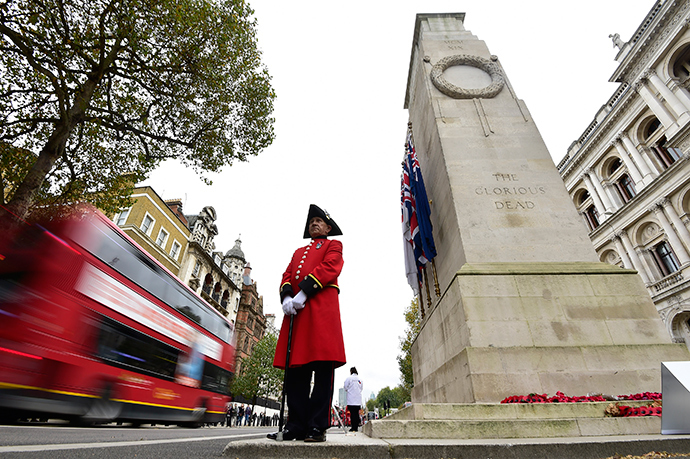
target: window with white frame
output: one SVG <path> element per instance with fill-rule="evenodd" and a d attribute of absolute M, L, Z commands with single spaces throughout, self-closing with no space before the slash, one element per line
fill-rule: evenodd
<path fill-rule="evenodd" d="M 165 229 L 161 228 L 159 232 L 158 236 L 156 240 L 156 244 L 161 247 L 164 247 L 167 241 L 169 234 Z"/>
<path fill-rule="evenodd" d="M 118 226 L 122 226 L 125 224 L 131 209 L 130 208 L 126 209 L 125 209 L 120 212 L 116 214 L 113 220 Z"/>
<path fill-rule="evenodd" d="M 669 244 L 665 241 L 663 241 L 656 245 L 651 251 L 658 266 L 664 277 L 680 270 L 680 264 Z"/>
<path fill-rule="evenodd" d="M 151 216 L 147 213 L 144 218 L 140 228 L 145 234 L 150 235 L 151 232 L 155 221 Z"/>
<path fill-rule="evenodd" d="M 201 262 L 197 260 L 192 273 L 193 276 L 198 276 L 201 266 Z"/>
<path fill-rule="evenodd" d="M 177 260 L 180 253 L 181 247 L 181 245 L 175 240 L 172 245 L 170 253 L 170 256 L 175 260 Z"/>

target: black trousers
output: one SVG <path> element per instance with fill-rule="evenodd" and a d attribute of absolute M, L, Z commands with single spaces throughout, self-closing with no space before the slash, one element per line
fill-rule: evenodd
<path fill-rule="evenodd" d="M 334 387 L 334 363 L 329 361 L 320 361 L 301 366 L 287 369 L 286 389 L 288 412 L 287 429 L 298 434 L 308 434 L 313 429 L 323 432 L 330 427 L 330 412 Z M 314 378 L 313 390 L 311 386 L 312 374 Z"/>
<path fill-rule="evenodd" d="M 358 428 L 360 424 L 360 417 L 359 413 L 360 409 L 360 405 L 347 405 L 347 408 L 350 414 L 351 429 L 354 431 L 358 431 Z"/>

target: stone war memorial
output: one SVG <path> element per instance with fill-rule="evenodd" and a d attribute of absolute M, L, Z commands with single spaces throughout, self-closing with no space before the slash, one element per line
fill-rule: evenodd
<path fill-rule="evenodd" d="M 573 397 L 593 393 L 617 395 L 661 391 L 661 361 L 690 361 L 685 344 L 673 344 L 637 272 L 600 262 L 589 240 L 585 224 L 575 210 L 550 155 L 524 102 L 517 97 L 497 57 L 491 54 L 486 44 L 464 28 L 464 13 L 419 14 L 416 18 L 405 102 L 429 199 L 437 252 L 436 263 L 441 295 L 433 295 L 412 351 L 414 385 L 411 406 L 385 420 L 368 423 L 364 430 L 369 436 L 387 438 L 492 438 L 570 436 L 659 433 L 659 418 L 604 418 L 605 403 L 575 403 L 528 405 L 499 404 L 507 396 L 533 393 L 554 395 L 558 390 Z"/>

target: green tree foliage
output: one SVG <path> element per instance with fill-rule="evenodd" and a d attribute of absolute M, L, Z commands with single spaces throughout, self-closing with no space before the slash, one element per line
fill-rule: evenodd
<path fill-rule="evenodd" d="M 283 377 L 284 371 L 273 367 L 272 363 L 274 358 L 277 341 L 277 336 L 271 333 L 266 333 L 263 338 L 256 343 L 248 359 L 239 359 L 238 363 L 240 370 L 231 384 L 231 392 L 235 395 L 239 395 L 249 400 L 254 404 L 259 397 L 265 398 L 272 395 L 278 395 L 282 387 Z"/>
<path fill-rule="evenodd" d="M 373 399 L 368 399 L 366 402 L 367 411 L 369 412 L 373 412 L 376 406 L 376 401 Z"/>
<path fill-rule="evenodd" d="M 376 406 L 379 407 L 380 412 L 382 412 L 386 402 L 390 402 L 390 407 L 400 409 L 406 401 L 410 401 L 409 395 L 409 391 L 406 391 L 402 386 L 398 386 L 392 389 L 387 386 L 380 390 L 376 398 Z"/>
<path fill-rule="evenodd" d="M 11 192 L 8 208 L 23 217 L 46 196 L 58 202 L 73 202 L 84 197 L 100 197 L 103 211 L 117 209 L 135 182 L 141 180 L 164 159 L 176 158 L 199 173 L 216 172 L 238 160 L 243 162 L 269 145 L 274 137 L 272 112 L 275 95 L 257 47 L 253 10 L 242 0 L 5 0 L 0 1 L 0 141 L 26 154 L 30 164 L 21 179 L 6 171 L 3 157 L 3 190 Z"/>
<path fill-rule="evenodd" d="M 414 298 L 406 309 L 404 313 L 407 326 L 404 337 L 400 337 L 400 342 L 401 354 L 398 355 L 397 359 L 401 375 L 401 386 L 409 393 L 414 385 L 412 367 L 411 351 L 412 345 L 419 333 L 421 326 L 421 318 L 419 312 L 418 298 Z"/>

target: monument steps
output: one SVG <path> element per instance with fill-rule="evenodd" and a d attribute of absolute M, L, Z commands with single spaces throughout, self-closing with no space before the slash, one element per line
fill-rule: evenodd
<path fill-rule="evenodd" d="M 604 411 L 611 402 L 586 402 L 582 403 L 521 404 L 414 404 L 389 417 L 367 423 L 364 427 L 364 433 L 373 438 L 398 439 L 454 439 L 543 438 L 604 436 L 658 434 L 661 429 L 661 418 L 657 416 L 631 417 L 612 417 L 604 415 Z M 646 406 L 651 402 L 629 401 L 620 401 L 620 405 L 637 406 Z"/>

